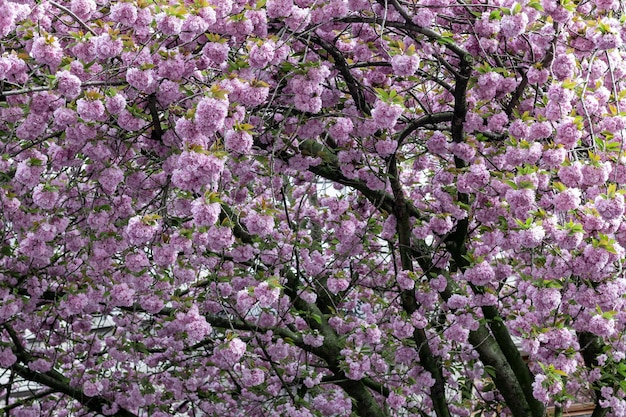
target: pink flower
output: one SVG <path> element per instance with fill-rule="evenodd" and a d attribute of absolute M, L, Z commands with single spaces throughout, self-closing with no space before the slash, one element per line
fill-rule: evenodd
<path fill-rule="evenodd" d="M 132 26 L 136 21 L 138 16 L 137 9 L 132 3 L 126 2 L 116 2 L 111 5 L 110 12 L 110 17 L 112 21 L 120 23 L 127 26 Z"/>
<path fill-rule="evenodd" d="M 418 55 L 410 55 L 400 54 L 398 55 L 394 55 L 391 59 L 391 64 L 395 75 L 403 77 L 406 76 L 413 76 L 419 67 L 420 61 Z"/>
<path fill-rule="evenodd" d="M 516 14 L 508 15 L 504 15 L 501 20 L 500 24 L 501 28 L 501 33 L 505 36 L 510 38 L 514 38 L 520 35 L 524 32 L 529 21 L 528 16 L 526 13 L 521 12 Z"/>
<path fill-rule="evenodd" d="M 581 191 L 576 188 L 569 188 L 553 197 L 553 203 L 556 210 L 561 211 L 565 211 L 572 210 L 580 206 L 581 200 Z"/>
<path fill-rule="evenodd" d="M 327 287 L 329 291 L 333 294 L 338 294 L 338 293 L 346 290 L 349 286 L 349 281 L 345 279 L 329 278 L 327 281 Z"/>
<path fill-rule="evenodd" d="M 220 351 L 223 358 L 231 365 L 237 363 L 242 358 L 246 351 L 246 343 L 238 338 L 234 338 L 223 347 Z"/>
<path fill-rule="evenodd" d="M 267 12 L 267 16 L 270 18 L 281 18 L 288 17 L 291 13 L 293 5 L 293 0 L 268 0 L 266 4 Z"/>
<path fill-rule="evenodd" d="M 495 114 L 488 119 L 488 129 L 494 132 L 499 133 L 503 131 L 504 127 L 508 124 L 509 120 L 508 116 L 504 112 L 500 112 Z"/>
<path fill-rule="evenodd" d="M 427 140 L 426 144 L 428 151 L 434 154 L 439 155 L 444 155 L 448 153 L 448 147 L 449 149 L 448 141 L 447 137 L 442 133 L 438 131 L 435 131 L 432 136 Z"/>
<path fill-rule="evenodd" d="M 106 194 L 113 194 L 118 186 L 124 179 L 124 173 L 119 167 L 115 166 L 110 166 L 112 167 L 106 168 L 99 174 L 98 181 L 102 187 Z"/>
<path fill-rule="evenodd" d="M 574 55 L 566 53 L 560 53 L 562 54 L 557 54 L 552 64 L 552 71 L 556 78 L 561 81 L 570 78 L 574 75 L 576 68 L 576 59 Z"/>
<path fill-rule="evenodd" d="M 315 334 L 305 334 L 303 337 L 303 342 L 308 345 L 314 347 L 319 347 L 323 345 L 324 341 L 324 336 Z"/>
<path fill-rule="evenodd" d="M 228 57 L 229 47 L 226 43 L 213 42 L 209 42 L 203 47 L 202 52 L 204 56 L 206 56 L 209 60 L 218 65 L 226 61 L 227 57 Z"/>
<path fill-rule="evenodd" d="M 117 94 L 111 97 L 107 97 L 106 101 L 105 106 L 108 112 L 113 115 L 118 114 L 126 107 L 127 102 L 124 96 L 120 94 Z"/>
<path fill-rule="evenodd" d="M 243 368 L 242 373 L 242 385 L 245 387 L 250 387 L 257 386 L 261 384 L 265 381 L 265 372 L 261 369 L 253 369 Z"/>
<path fill-rule="evenodd" d="M 565 149 L 573 149 L 581 138 L 582 134 L 577 125 L 572 122 L 561 122 L 556 128 L 556 134 L 555 143 L 563 145 Z"/>
<path fill-rule="evenodd" d="M 616 194 L 613 198 L 609 198 L 605 196 L 597 196 L 595 199 L 595 207 L 603 218 L 608 221 L 621 217 L 624 213 L 625 207 L 624 196 L 621 194 Z"/>
<path fill-rule="evenodd" d="M 267 66 L 272 60 L 274 56 L 276 44 L 271 40 L 264 42 L 260 44 L 254 44 L 251 48 L 249 54 L 249 60 L 251 68 L 263 68 Z"/>
<path fill-rule="evenodd" d="M 122 51 L 123 47 L 122 41 L 119 39 L 112 39 L 108 33 L 105 33 L 96 37 L 92 38 L 92 42 L 95 48 L 95 52 L 97 57 L 101 60 L 106 60 L 120 55 Z"/>
<path fill-rule="evenodd" d="M 135 253 L 130 253 L 126 255 L 125 260 L 125 266 L 132 272 L 138 272 L 150 266 L 150 262 L 146 255 L 143 251 L 139 251 Z"/>
<path fill-rule="evenodd" d="M 396 410 L 404 406 L 406 402 L 406 396 L 401 394 L 398 394 L 394 391 L 390 391 L 389 395 L 386 400 L 386 403 L 391 409 Z"/>
<path fill-rule="evenodd" d="M 103 389 L 103 384 L 100 382 L 95 382 L 88 380 L 90 381 L 85 381 L 83 384 L 83 394 L 88 397 L 93 397 L 100 394 Z"/>
<path fill-rule="evenodd" d="M 255 213 L 251 213 L 243 219 L 243 221 L 249 233 L 263 237 L 264 237 L 270 234 L 274 228 L 274 217 L 267 215 L 263 215 Z"/>
<path fill-rule="evenodd" d="M 43 184 L 38 184 L 33 190 L 33 202 L 39 207 L 43 209 L 49 210 L 54 208 L 58 200 L 59 196 L 58 191 L 54 188 L 52 188 Z"/>
<path fill-rule="evenodd" d="M 558 172 L 559 179 L 568 187 L 574 188 L 579 187 L 582 183 L 583 176 L 582 171 L 582 167 L 580 162 L 576 161 L 570 165 L 562 166 L 561 167 Z"/>
<path fill-rule="evenodd" d="M 254 295 L 258 302 L 260 307 L 267 308 L 272 306 L 278 300 L 280 293 L 280 289 L 276 287 L 271 287 L 267 282 L 263 282 L 255 287 L 254 291 Z"/>
<path fill-rule="evenodd" d="M 224 127 L 224 122 L 228 112 L 228 101 L 208 97 L 201 99 L 197 106 L 195 116 L 195 122 L 201 134 L 208 136 L 212 135 Z"/>
<path fill-rule="evenodd" d="M 602 11 L 615 10 L 620 3 L 616 0 L 594 0 L 594 2 L 597 8 Z"/>
<path fill-rule="evenodd" d="M 457 157 L 467 162 L 471 162 L 474 158 L 476 154 L 476 151 L 474 147 L 467 143 L 455 143 L 451 145 L 452 149 L 452 153 Z"/>
<path fill-rule="evenodd" d="M 225 135 L 224 145 L 227 150 L 240 154 L 249 154 L 251 150 L 253 143 L 253 139 L 251 134 L 244 130 L 228 130 Z"/>
<path fill-rule="evenodd" d="M 33 42 L 30 54 L 37 62 L 56 68 L 61 62 L 63 55 L 63 51 L 56 37 L 49 35 L 36 37 Z"/>
<path fill-rule="evenodd" d="M 187 335 L 189 342 L 194 343 L 204 339 L 208 335 L 213 331 L 212 326 L 207 322 L 205 317 L 199 314 L 199 311 L 197 305 L 193 305 L 186 313 L 177 313 L 176 316 L 178 322 L 183 328 Z"/>
<path fill-rule="evenodd" d="M 10 348 L 3 347 L 1 348 L 0 349 L 0 367 L 7 369 L 11 367 L 17 360 L 17 357 L 15 356 Z"/>
<path fill-rule="evenodd" d="M 236 295 L 236 303 L 237 311 L 241 314 L 246 315 L 252 307 L 255 305 L 256 301 L 248 292 L 247 290 L 239 290 Z"/>
<path fill-rule="evenodd" d="M 68 71 L 63 70 L 56 73 L 57 84 L 57 88 L 60 93 L 70 100 L 72 100 L 79 96 L 82 91 L 81 86 L 82 82 L 79 78 Z"/>
<path fill-rule="evenodd" d="M 127 283 L 115 284 L 111 290 L 111 299 L 114 306 L 130 307 L 134 304 L 134 299 L 135 291 L 129 287 Z"/>
<path fill-rule="evenodd" d="M 127 68 L 126 75 L 126 79 L 129 84 L 136 89 L 140 91 L 148 92 L 152 92 L 155 86 L 154 70 L 141 70 L 135 67 Z"/>
<path fill-rule="evenodd" d="M 159 227 L 156 223 L 139 215 L 130 218 L 125 230 L 124 233 L 130 244 L 135 245 L 140 245 L 148 242 L 153 239 Z"/>
<path fill-rule="evenodd" d="M 77 100 L 77 112 L 80 118 L 86 121 L 98 121 L 102 120 L 105 116 L 105 108 L 101 100 L 90 100 L 81 98 Z"/>
<path fill-rule="evenodd" d="M 157 29 L 161 31 L 164 35 L 176 35 L 180 33 L 182 29 L 183 25 L 183 20 L 175 16 L 168 15 L 164 13 L 158 13 L 155 18 L 157 25 Z"/>
<path fill-rule="evenodd" d="M 178 158 L 177 163 L 177 167 L 172 174 L 172 183 L 177 187 L 186 190 L 199 190 L 206 186 L 212 185 L 220 176 L 224 168 L 224 161 L 216 156 L 198 152 L 183 151 Z"/>
<path fill-rule="evenodd" d="M 386 157 L 395 153 L 397 149 L 398 144 L 396 140 L 390 139 L 385 139 L 383 140 L 377 140 L 374 145 L 377 152 L 381 157 Z"/>
<path fill-rule="evenodd" d="M 605 337 L 609 337 L 613 335 L 616 331 L 615 320 L 605 318 L 601 315 L 594 315 L 589 321 L 589 331 L 599 336 Z"/>
<path fill-rule="evenodd" d="M 374 120 L 379 128 L 393 128 L 401 115 L 403 111 L 402 105 L 387 103 L 381 100 L 377 100 L 371 112 L 373 120 Z"/>
<path fill-rule="evenodd" d="M 528 140 L 534 141 L 537 140 L 549 138 L 552 134 L 553 129 L 549 122 L 537 122 L 530 125 L 528 133 Z"/>
<path fill-rule="evenodd" d="M 397 273 L 396 280 L 399 287 L 403 290 L 409 290 L 414 288 L 415 284 L 415 283 L 414 279 L 410 276 L 408 271 L 401 271 Z"/>
<path fill-rule="evenodd" d="M 352 132 L 354 128 L 353 122 L 350 118 L 344 117 L 340 117 L 335 119 L 335 123 L 328 129 L 328 131 L 332 138 L 339 142 L 345 143 L 345 141 L 349 139 L 349 136 Z"/>
<path fill-rule="evenodd" d="M 476 93 L 479 99 L 486 100 L 490 100 L 496 97 L 498 90 L 504 79 L 504 78 L 501 74 L 494 72 L 489 72 L 482 74 L 478 77 L 476 89 Z"/>
<path fill-rule="evenodd" d="M 217 221 L 219 217 L 221 211 L 221 207 L 219 203 L 211 203 L 207 204 L 204 198 L 200 198 L 193 201 L 191 205 L 191 212 L 194 218 L 195 224 L 199 226 L 210 226 L 214 225 Z"/>
<path fill-rule="evenodd" d="M 491 265 L 485 261 L 484 261 L 468 269 L 464 273 L 464 277 L 467 281 L 480 286 L 486 285 L 493 282 L 495 278 L 495 273 Z"/>

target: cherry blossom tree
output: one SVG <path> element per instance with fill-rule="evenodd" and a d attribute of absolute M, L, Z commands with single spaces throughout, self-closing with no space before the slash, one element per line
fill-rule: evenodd
<path fill-rule="evenodd" d="M 594 402 L 593 417 L 626 416 L 626 282 L 622 265 L 626 253 L 624 132 L 626 128 L 626 16 L 619 0 L 120 0 L 0 0 L 0 355 L 3 416 L 359 416 L 486 416 L 543 417 L 550 406 L 558 416 L 574 402 Z"/>

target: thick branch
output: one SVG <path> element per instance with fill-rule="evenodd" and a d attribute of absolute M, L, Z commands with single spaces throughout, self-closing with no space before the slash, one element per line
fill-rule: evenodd
<path fill-rule="evenodd" d="M 335 62 L 335 64 L 345 81 L 357 108 L 365 115 L 370 115 L 371 110 L 366 100 L 362 90 L 359 86 L 359 83 L 352 74 L 344 56 L 336 47 L 323 39 L 314 36 L 309 39 L 313 42 L 318 45 L 331 55 Z"/>
<path fill-rule="evenodd" d="M 389 174 L 395 201 L 394 214 L 396 218 L 396 227 L 398 238 L 402 269 L 408 271 L 413 271 L 413 262 L 411 256 L 411 228 L 404 194 L 399 178 L 396 157 L 391 156 Z M 434 385 L 431 387 L 430 394 L 437 417 L 449 417 L 450 413 L 445 394 L 445 383 L 440 361 L 431 351 L 424 329 L 414 328 L 413 336 L 417 346 L 421 364 L 431 375 L 435 381 Z M 404 290 L 401 294 L 401 299 L 404 310 L 411 316 L 418 308 L 414 290 Z"/>

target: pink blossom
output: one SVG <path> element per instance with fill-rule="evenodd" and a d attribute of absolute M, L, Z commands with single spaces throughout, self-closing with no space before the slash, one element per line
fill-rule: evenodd
<path fill-rule="evenodd" d="M 328 129 L 329 134 L 339 143 L 345 143 L 348 139 L 354 128 L 353 122 L 350 118 L 344 117 L 339 117 L 335 119 L 335 123 Z"/>
<path fill-rule="evenodd" d="M 98 381 L 94 382 L 90 380 L 83 382 L 83 394 L 88 397 L 93 397 L 98 395 L 102 392 L 103 388 L 103 384 L 102 383 Z"/>
<path fill-rule="evenodd" d="M 43 184 L 38 184 L 33 190 L 33 202 L 39 207 L 43 209 L 49 210 L 54 208 L 59 198 L 59 194 L 57 189 L 53 187 L 47 186 Z"/>
<path fill-rule="evenodd" d="M 490 100 L 496 97 L 499 88 L 504 79 L 504 78 L 501 74 L 494 72 L 487 72 L 479 76 L 477 82 L 477 88 L 476 93 L 479 99 L 486 100 Z"/>
<path fill-rule="evenodd" d="M 221 64 L 225 62 L 228 56 L 229 49 L 228 45 L 224 43 L 214 42 L 209 42 L 202 48 L 202 53 L 210 60 L 217 65 Z"/>
<path fill-rule="evenodd" d="M 303 336 L 303 342 L 308 345 L 314 347 L 319 347 L 323 345 L 324 341 L 324 337 L 322 335 L 312 334 L 308 334 L 308 333 Z"/>
<path fill-rule="evenodd" d="M 543 139 L 549 138 L 552 134 L 553 130 L 551 124 L 548 122 L 538 122 L 531 124 L 528 133 L 528 139 L 533 141 Z"/>
<path fill-rule="evenodd" d="M 556 210 L 565 211 L 572 210 L 580 206 L 581 202 L 581 191 L 576 188 L 570 188 L 554 196 L 553 201 Z"/>
<path fill-rule="evenodd" d="M 121 39 L 112 39 L 108 33 L 105 33 L 96 37 L 92 38 L 92 42 L 95 48 L 95 52 L 97 57 L 101 60 L 106 60 L 114 57 L 119 56 L 122 51 L 123 45 Z"/>
<path fill-rule="evenodd" d="M 72 100 L 79 96 L 82 91 L 81 86 L 82 82 L 79 78 L 68 71 L 63 70 L 56 73 L 57 83 L 57 88 L 60 93 L 70 100 Z"/>
<path fill-rule="evenodd" d="M 349 286 L 349 281 L 345 279 L 329 278 L 327 281 L 327 287 L 329 291 L 333 294 L 337 294 L 340 292 L 347 290 Z"/>
<path fill-rule="evenodd" d="M 236 295 L 236 304 L 237 310 L 242 314 L 247 314 L 250 309 L 257 301 L 251 296 L 247 290 L 239 290 Z"/>
<path fill-rule="evenodd" d="M 63 55 L 63 50 L 60 45 L 57 38 L 51 35 L 47 35 L 45 36 L 40 36 L 35 38 L 32 45 L 30 55 L 38 62 L 56 68 L 61 62 Z"/>
<path fill-rule="evenodd" d="M 431 153 L 439 155 L 444 155 L 448 153 L 448 146 L 449 148 L 448 140 L 444 134 L 436 130 L 431 137 L 430 137 L 426 143 L 427 148 Z"/>
<path fill-rule="evenodd" d="M 253 144 L 253 139 L 251 134 L 245 130 L 228 130 L 225 135 L 224 145 L 227 150 L 232 151 L 239 154 L 249 154 Z"/>
<path fill-rule="evenodd" d="M 153 239 L 159 227 L 156 223 L 139 215 L 130 218 L 125 230 L 125 234 L 131 245 L 140 245 L 148 242 Z"/>
<path fill-rule="evenodd" d="M 176 35 L 180 33 L 182 29 L 183 25 L 183 20 L 175 16 L 169 15 L 165 13 L 160 13 L 155 16 L 155 22 L 156 20 L 158 30 L 167 35 Z"/>
<path fill-rule="evenodd" d="M 106 194 L 113 194 L 117 188 L 119 184 L 123 181 L 124 177 L 123 171 L 117 166 L 111 166 L 101 171 L 99 176 L 98 181 L 102 187 Z"/>
<path fill-rule="evenodd" d="M 494 132 L 499 133 L 503 131 L 504 127 L 508 124 L 509 120 L 508 116 L 504 112 L 500 112 L 495 114 L 488 119 L 488 129 Z"/>
<path fill-rule="evenodd" d="M 11 367 L 17 360 L 17 357 L 15 356 L 10 348 L 2 347 L 0 347 L 0 367 L 7 369 Z"/>
<path fill-rule="evenodd" d="M 572 122 L 563 122 L 556 126 L 556 132 L 555 143 L 563 145 L 565 149 L 571 150 L 575 147 L 582 136 L 582 134 L 576 124 Z"/>
<path fill-rule="evenodd" d="M 573 77 L 576 69 L 576 59 L 573 54 L 565 53 L 557 54 L 552 64 L 552 71 L 556 78 L 561 81 L 569 78 Z"/>
<path fill-rule="evenodd" d="M 377 140 L 374 145 L 377 152 L 381 157 L 386 157 L 395 153 L 398 145 L 397 141 L 390 139 L 386 139 L 382 140 Z"/>
<path fill-rule="evenodd" d="M 418 56 L 414 54 L 413 55 L 400 54 L 394 55 L 391 59 L 391 64 L 394 72 L 396 76 L 404 77 L 413 76 L 419 67 L 420 60 Z"/>
<path fill-rule="evenodd" d="M 450 216 L 445 216 L 441 217 L 434 217 L 430 219 L 429 224 L 429 228 L 436 234 L 441 236 L 444 235 L 452 230 L 454 226 L 454 224 Z"/>
<path fill-rule="evenodd" d="M 246 343 L 239 338 L 235 338 L 230 340 L 227 344 L 223 346 L 220 352 L 223 358 L 231 365 L 239 362 L 245 353 L 246 349 Z"/>
<path fill-rule="evenodd" d="M 589 164 L 583 165 L 581 169 L 582 175 L 582 181 L 584 185 L 591 186 L 604 184 L 608 179 L 612 169 L 610 162 L 605 162 L 597 165 L 593 164 Z"/>
<path fill-rule="evenodd" d="M 221 211 L 221 207 L 219 203 L 207 203 L 204 198 L 200 198 L 193 201 L 191 205 L 191 212 L 194 218 L 195 224 L 199 226 L 210 226 L 214 225 L 217 221 L 219 217 Z"/>
<path fill-rule="evenodd" d="M 501 20 L 500 24 L 501 28 L 501 33 L 505 36 L 510 38 L 514 38 L 520 35 L 524 32 L 529 21 L 528 15 L 522 12 L 516 14 L 508 15 L 504 15 Z"/>
<path fill-rule="evenodd" d="M 126 79 L 129 84 L 136 89 L 140 91 L 151 92 L 154 88 L 155 84 L 154 71 L 152 70 L 141 70 L 135 67 L 127 68 L 126 75 Z"/>
<path fill-rule="evenodd" d="M 125 283 L 114 285 L 111 291 L 111 297 L 112 301 L 115 306 L 130 307 L 133 305 L 134 299 L 135 291 L 131 288 Z"/>
<path fill-rule="evenodd" d="M 111 5 L 110 14 L 110 18 L 114 21 L 122 24 L 128 26 L 133 26 L 138 16 L 137 9 L 132 3 L 126 2 L 116 2 Z"/>
<path fill-rule="evenodd" d="M 280 293 L 280 289 L 277 287 L 271 287 L 268 282 L 263 282 L 255 287 L 254 291 L 254 295 L 258 302 L 260 307 L 267 308 L 272 306 L 276 301 L 277 303 Z"/>
<path fill-rule="evenodd" d="M 408 271 L 401 271 L 397 273 L 396 280 L 399 287 L 404 290 L 408 290 L 413 289 L 415 285 L 415 281 L 414 280 L 411 276 Z"/>
<path fill-rule="evenodd" d="M 265 381 L 265 372 L 261 369 L 253 369 L 243 368 L 242 373 L 242 383 L 244 387 L 250 387 L 257 386 L 261 384 Z"/>
<path fill-rule="evenodd" d="M 594 315 L 589 321 L 589 331 L 599 336 L 606 337 L 610 337 L 615 333 L 616 329 L 615 324 L 615 320 L 605 318 L 601 315 Z"/>
<path fill-rule="evenodd" d="M 594 0 L 596 7 L 600 10 L 604 11 L 613 10 L 617 8 L 619 4 L 620 3 L 616 0 Z"/>
<path fill-rule="evenodd" d="M 396 393 L 395 391 L 391 391 L 388 396 L 386 400 L 386 403 L 391 409 L 396 410 L 404 406 L 406 402 L 406 396 L 400 393 L 400 394 Z"/>
<path fill-rule="evenodd" d="M 625 206 L 624 198 L 623 194 L 617 194 L 611 198 L 604 196 L 597 196 L 595 199 L 595 207 L 603 218 L 608 221 L 615 219 L 622 216 L 624 214 Z"/>
<path fill-rule="evenodd" d="M 489 284 L 493 282 L 495 278 L 495 273 L 491 265 L 485 261 L 481 262 L 468 269 L 464 273 L 464 277 L 467 281 L 472 283 L 476 285 L 483 286 Z"/>
<path fill-rule="evenodd" d="M 268 215 L 264 215 L 256 213 L 251 213 L 243 219 L 245 225 L 249 232 L 254 235 L 258 235 L 264 237 L 270 234 L 274 228 L 274 218 Z"/>
<path fill-rule="evenodd" d="M 267 16 L 270 18 L 281 18 L 288 17 L 291 13 L 292 8 L 293 4 L 293 0 L 268 0 L 266 5 L 267 9 Z"/>
<path fill-rule="evenodd" d="M 373 120 L 374 120 L 379 128 L 392 128 L 395 126 L 398 119 L 402 113 L 403 109 L 401 105 L 387 103 L 381 100 L 377 100 L 371 112 Z"/>
<path fill-rule="evenodd" d="M 228 113 L 228 101 L 208 97 L 201 99 L 197 106 L 195 116 L 195 121 L 198 128 L 201 133 L 208 136 L 212 135 L 223 128 L 225 119 Z"/>
<path fill-rule="evenodd" d="M 457 157 L 467 162 L 471 162 L 474 158 L 476 154 L 476 151 L 474 147 L 467 143 L 455 143 L 451 145 L 452 153 Z"/>
<path fill-rule="evenodd" d="M 274 56 L 276 44 L 270 40 L 264 42 L 261 44 L 254 44 L 250 49 L 249 56 L 249 60 L 251 67 L 256 68 L 263 68 L 267 66 L 272 60 Z"/>
<path fill-rule="evenodd" d="M 99 100 L 91 100 L 82 98 L 77 100 L 77 113 L 83 120 L 88 121 L 98 121 L 102 120 L 105 116 L 105 108 L 103 103 Z"/>
<path fill-rule="evenodd" d="M 199 314 L 198 306 L 194 305 L 185 313 L 177 313 L 176 318 L 179 324 L 182 325 L 184 330 L 187 334 L 188 342 L 194 343 L 204 339 L 208 335 L 212 332 L 212 327 L 206 320 L 206 318 Z"/>

